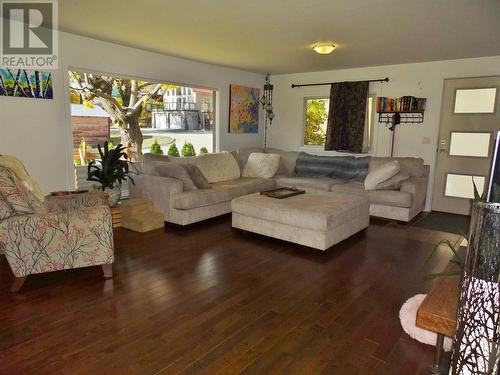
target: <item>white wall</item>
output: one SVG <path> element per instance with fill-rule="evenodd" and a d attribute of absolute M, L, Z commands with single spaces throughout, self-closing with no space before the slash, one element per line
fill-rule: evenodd
<path fill-rule="evenodd" d="M 259 128 L 259 134 L 228 134 L 228 119 L 229 83 L 262 88 L 265 79 L 263 75 L 172 57 L 65 33 L 59 33 L 59 69 L 53 73 L 54 100 L 0 97 L 0 154 L 11 154 L 20 158 L 25 164 L 28 170 L 39 183 L 44 192 L 66 189 L 72 189 L 74 180 L 72 163 L 70 117 L 67 72 L 69 67 L 78 68 L 137 78 L 184 84 L 215 89 L 219 92 L 217 106 L 218 110 L 216 140 L 216 146 L 218 150 L 260 146 L 263 142 L 263 124 Z"/>
<path fill-rule="evenodd" d="M 276 116 L 269 132 L 269 146 L 289 150 L 301 150 L 304 115 L 304 98 L 312 96 L 329 96 L 329 86 L 322 86 L 298 88 L 291 88 L 291 84 L 375 79 L 389 77 L 389 83 L 370 83 L 370 93 L 380 96 L 397 97 L 407 95 L 428 98 L 423 124 L 402 124 L 397 126 L 394 155 L 421 157 L 431 166 L 431 176 L 426 210 L 430 210 L 436 151 L 438 136 L 443 85 L 446 78 L 473 77 L 493 75 L 500 75 L 500 56 L 491 57 L 410 64 L 395 65 L 308 73 L 277 75 L 272 76 L 271 80 L 274 85 L 273 105 Z M 390 155 L 390 132 L 384 124 L 379 124 L 377 115 L 374 127 L 373 154 L 379 156 Z"/>

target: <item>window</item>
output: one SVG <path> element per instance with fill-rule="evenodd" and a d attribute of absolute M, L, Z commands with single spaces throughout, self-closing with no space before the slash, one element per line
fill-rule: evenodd
<path fill-rule="evenodd" d="M 452 132 L 451 136 L 449 154 L 451 156 L 461 156 L 480 157 L 487 158 L 489 153 L 490 139 L 491 135 L 490 133 L 472 132 Z"/>
<path fill-rule="evenodd" d="M 113 147 L 120 143 L 126 146 L 126 151 L 132 161 L 138 161 L 144 153 L 164 154 L 177 152 L 185 156 L 191 155 L 194 147 L 194 153 L 213 152 L 214 141 L 216 92 L 210 89 L 169 84 L 168 82 L 156 82 L 75 70 L 70 70 L 68 74 L 70 83 L 69 99 L 71 104 L 71 121 L 73 153 L 77 187 L 81 189 L 88 187 L 91 183 L 86 181 L 88 160 L 99 158 L 98 147 L 108 140 Z"/>
<path fill-rule="evenodd" d="M 326 137 L 326 130 L 328 117 L 329 99 L 327 98 L 307 98 L 305 101 L 305 116 L 304 139 L 303 145 L 314 146 L 324 146 Z"/>
<path fill-rule="evenodd" d="M 496 94 L 497 88 L 479 88 L 477 89 L 457 89 L 455 95 L 454 114 L 490 113 L 494 113 L 495 111 Z"/>
<path fill-rule="evenodd" d="M 209 89 L 176 85 L 165 82 L 150 82 L 122 77 L 72 70 L 69 73 L 70 84 L 71 120 L 75 166 L 86 165 L 87 161 L 98 157 L 97 146 L 107 141 L 116 146 L 119 142 L 125 145 L 133 160 L 139 160 L 141 154 L 151 152 L 165 155 L 173 144 L 180 151 L 185 143 L 192 143 L 197 154 L 201 151 L 213 152 L 214 138 L 215 91 Z"/>
<path fill-rule="evenodd" d="M 303 146 L 324 146 L 326 138 L 326 131 L 328 118 L 329 104 L 329 98 L 325 97 L 311 97 L 304 100 L 305 114 L 305 118 L 303 142 Z M 374 122 L 373 118 L 374 112 L 374 96 L 369 96 L 368 98 L 367 105 L 365 131 L 363 143 L 363 152 L 367 152 L 371 149 L 372 135 L 373 131 L 372 127 Z"/>

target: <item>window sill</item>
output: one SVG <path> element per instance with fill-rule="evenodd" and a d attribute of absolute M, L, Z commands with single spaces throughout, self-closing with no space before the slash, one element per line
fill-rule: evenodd
<path fill-rule="evenodd" d="M 324 146 L 315 146 L 303 145 L 298 149 L 301 151 L 316 155 L 333 156 L 354 156 L 358 157 L 365 156 L 372 156 L 373 154 L 373 150 L 371 150 L 365 153 L 352 153 L 348 152 L 330 151 L 326 151 L 324 150 Z"/>

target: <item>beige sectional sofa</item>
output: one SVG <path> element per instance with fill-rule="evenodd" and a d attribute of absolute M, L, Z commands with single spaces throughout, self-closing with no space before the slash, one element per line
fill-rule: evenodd
<path fill-rule="evenodd" d="M 217 178 L 217 182 L 212 183 L 210 189 L 203 189 L 184 191 L 182 182 L 178 179 L 158 176 L 153 165 L 154 161 L 163 161 L 174 160 L 174 162 L 191 163 L 204 167 L 203 173 L 220 175 L 221 167 L 218 163 L 218 154 L 208 154 L 192 158 L 172 159 L 166 156 L 144 155 L 139 175 L 134 177 L 135 185 L 130 184 L 130 197 L 148 198 L 153 201 L 156 210 L 163 213 L 165 221 L 181 225 L 186 225 L 231 212 L 231 200 L 237 197 L 279 187 L 292 186 L 314 192 L 342 192 L 367 197 L 370 202 L 370 214 L 374 216 L 408 222 L 424 209 L 429 175 L 429 167 L 423 164 L 423 160 L 416 158 L 395 158 L 401 164 L 401 171 L 411 176 L 404 182 L 399 190 L 365 190 L 362 183 L 322 177 L 301 177 L 294 174 L 298 152 L 287 152 L 275 149 L 266 149 L 267 153 L 277 153 L 281 155 L 280 165 L 275 177 L 270 179 L 239 177 L 224 180 L 223 174 Z M 240 149 L 231 153 L 242 169 L 251 152 L 263 152 L 263 149 Z M 369 170 L 391 158 L 372 157 L 369 162 Z"/>

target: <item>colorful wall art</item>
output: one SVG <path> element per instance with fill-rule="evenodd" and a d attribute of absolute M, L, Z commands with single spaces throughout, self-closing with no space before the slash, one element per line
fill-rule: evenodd
<path fill-rule="evenodd" d="M 39 71 L 25 70 L 15 69 L 0 67 L 0 96 L 20 97 L 46 99 L 53 99 L 52 73 Z"/>
<path fill-rule="evenodd" d="M 243 86 L 230 84 L 230 101 L 229 124 L 229 133 L 258 133 L 259 113 L 259 104 L 260 90 L 257 88 L 251 88 Z"/>

